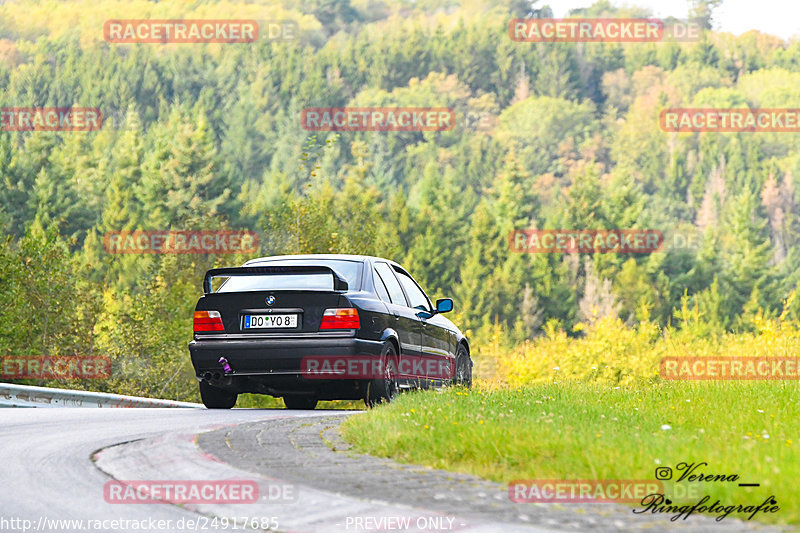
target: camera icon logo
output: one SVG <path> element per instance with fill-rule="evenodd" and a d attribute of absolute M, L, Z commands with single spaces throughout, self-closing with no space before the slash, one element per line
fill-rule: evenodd
<path fill-rule="evenodd" d="M 657 467 L 655 470 L 655 480 L 668 480 L 672 479 L 672 469 L 669 467 Z"/>

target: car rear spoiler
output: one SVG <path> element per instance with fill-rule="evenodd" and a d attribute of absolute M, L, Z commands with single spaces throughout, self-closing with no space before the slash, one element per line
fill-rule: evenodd
<path fill-rule="evenodd" d="M 325 274 L 331 274 L 333 278 L 333 291 L 348 291 L 348 283 L 340 274 L 331 268 L 326 266 L 299 265 L 297 266 L 252 266 L 240 267 L 218 268 L 208 270 L 205 275 L 203 282 L 204 293 L 209 295 L 212 291 L 212 279 L 216 277 L 247 276 L 279 274 L 295 274 L 302 275 Z"/>

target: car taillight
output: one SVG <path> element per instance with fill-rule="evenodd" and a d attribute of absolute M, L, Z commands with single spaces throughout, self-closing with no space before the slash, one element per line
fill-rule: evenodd
<path fill-rule="evenodd" d="M 194 316 L 194 332 L 225 331 L 222 320 L 221 315 L 218 311 L 195 311 Z"/>
<path fill-rule="evenodd" d="M 323 314 L 320 329 L 360 329 L 360 322 L 357 309 L 353 308 L 339 308 L 337 309 L 326 309 Z"/>

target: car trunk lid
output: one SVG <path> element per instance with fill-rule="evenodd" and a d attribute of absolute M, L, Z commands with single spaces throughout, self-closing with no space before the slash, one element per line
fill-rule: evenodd
<path fill-rule="evenodd" d="M 348 289 L 347 282 L 331 267 L 302 265 L 298 266 L 264 266 L 212 269 L 207 272 L 204 281 L 205 296 L 198 301 L 197 310 L 214 310 L 221 314 L 224 332 L 212 332 L 219 334 L 256 334 L 281 335 L 319 332 L 324 312 L 329 309 L 353 307 L 343 293 Z M 228 278 L 215 293 L 212 289 L 213 279 Z"/>

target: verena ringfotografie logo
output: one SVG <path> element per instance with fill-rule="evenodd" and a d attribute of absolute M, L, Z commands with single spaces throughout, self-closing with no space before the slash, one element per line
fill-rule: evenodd
<path fill-rule="evenodd" d="M 724 133 L 747 132 L 771 132 L 794 133 L 800 132 L 800 108 L 738 108 L 730 109 L 708 108 L 675 108 L 661 111 L 659 120 L 661 129 L 667 132 L 720 132 Z"/>
<path fill-rule="evenodd" d="M 255 253 L 258 248 L 258 237 L 256 233 L 249 231 L 219 230 L 199 230 L 177 231 L 131 231 L 109 232 L 104 235 L 104 247 L 107 252 L 113 254 L 218 254 Z"/>
<path fill-rule="evenodd" d="M 623 229 L 611 230 L 602 229 L 597 230 L 552 229 L 513 230 L 509 237 L 509 244 L 511 251 L 519 253 L 649 253 L 661 250 L 663 243 L 663 233 L 656 230 Z"/>
<path fill-rule="evenodd" d="M 681 474 L 671 482 L 665 480 L 673 480 L 673 469 L 667 466 L 655 468 L 655 477 L 676 488 L 681 487 L 681 492 L 689 499 L 684 502 L 677 502 L 674 495 L 663 493 L 650 494 L 640 502 L 642 508 L 632 510 L 637 514 L 668 514 L 670 521 L 685 520 L 695 512 L 716 516 L 715 521 L 720 522 L 732 514 L 745 514 L 744 519 L 751 520 L 760 512 L 767 513 L 776 513 L 780 508 L 775 495 L 770 495 L 758 504 L 724 503 L 718 499 L 713 500 L 708 494 L 687 494 L 693 488 L 708 487 L 710 483 L 718 484 L 729 483 L 738 487 L 760 487 L 760 483 L 749 482 L 743 483 L 737 473 L 707 473 L 701 468 L 709 466 L 709 462 L 684 462 L 677 463 L 675 469 Z"/>
<path fill-rule="evenodd" d="M 518 503 L 612 503 L 638 503 L 651 494 L 663 494 L 663 486 L 661 482 L 656 480 L 566 480 L 544 479 L 542 480 L 518 480 L 510 482 L 508 490 L 509 499 Z"/>
<path fill-rule="evenodd" d="M 685 41 L 697 41 L 701 38 L 702 27 L 699 21 L 691 20 L 666 22 L 660 19 L 648 18 L 529 18 L 525 19 L 513 19 L 509 22 L 508 30 L 511 40 L 519 42 L 604 42 L 630 43 L 635 42 Z"/>
<path fill-rule="evenodd" d="M 800 380 L 800 358 L 794 357 L 773 356 L 765 357 L 664 357 L 660 363 L 660 376 L 666 380 Z"/>
<path fill-rule="evenodd" d="M 434 108 L 399 107 L 355 107 L 351 108 L 344 107 L 340 108 L 306 108 L 301 111 L 301 127 L 308 131 L 444 131 L 452 129 L 455 124 L 455 113 L 453 109 L 444 107 Z"/>
<path fill-rule="evenodd" d="M 111 362 L 108 357 L 94 356 L 3 356 L 0 365 L 0 379 L 102 379 L 109 378 L 111 374 Z"/>
<path fill-rule="evenodd" d="M 256 503 L 259 499 L 259 487 L 255 481 L 241 480 L 219 480 L 215 481 L 191 480 L 172 481 L 162 480 L 139 480 L 119 481 L 115 480 L 107 482 L 104 486 L 104 498 L 107 503 L 114 504 L 148 504 L 159 503 L 182 504 L 201 504 L 205 503 L 244 504 Z"/>
<path fill-rule="evenodd" d="M 223 20 L 201 19 L 189 20 L 173 19 L 169 20 L 129 19 L 127 20 L 109 20 L 104 23 L 103 32 L 105 40 L 111 43 L 123 44 L 146 43 L 223 43 L 227 44 L 236 43 L 251 43 L 257 40 L 259 33 L 259 23 L 254 20 Z"/>
<path fill-rule="evenodd" d="M 393 359 L 385 361 L 378 357 L 365 355 L 357 356 L 308 356 L 301 359 L 301 374 L 308 379 L 378 379 L 390 374 L 399 377 L 426 377 L 430 379 L 451 379 L 455 374 L 455 364 L 452 359 L 432 356 L 403 356 L 397 361 Z"/>
<path fill-rule="evenodd" d="M 103 114 L 98 108 L 78 107 L 1 107 L 0 112 L 0 130 L 5 131 L 92 131 L 99 130 L 103 124 Z"/>

